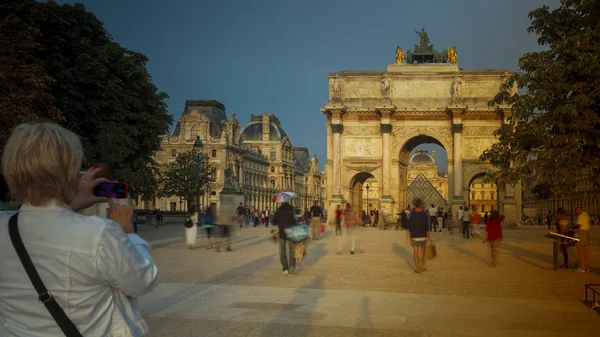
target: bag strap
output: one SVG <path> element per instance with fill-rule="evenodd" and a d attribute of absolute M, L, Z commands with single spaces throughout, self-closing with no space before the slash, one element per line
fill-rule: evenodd
<path fill-rule="evenodd" d="M 9 232 L 12 243 L 19 258 L 33 286 L 38 294 L 38 300 L 43 303 L 66 337 L 80 337 L 82 336 L 74 324 L 65 313 L 45 286 L 36 270 L 30 257 L 25 248 L 20 235 L 18 225 L 18 213 L 16 213 L 9 219 Z"/>

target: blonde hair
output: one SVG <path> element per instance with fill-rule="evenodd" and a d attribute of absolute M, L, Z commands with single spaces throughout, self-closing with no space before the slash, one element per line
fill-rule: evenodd
<path fill-rule="evenodd" d="M 16 127 L 7 141 L 2 158 L 2 170 L 12 196 L 16 199 L 19 204 L 30 204 L 36 206 L 44 206 L 54 201 L 69 203 L 77 192 L 79 181 L 79 171 L 84 157 L 82 145 L 77 135 L 57 124 L 48 122 L 27 122 Z"/>

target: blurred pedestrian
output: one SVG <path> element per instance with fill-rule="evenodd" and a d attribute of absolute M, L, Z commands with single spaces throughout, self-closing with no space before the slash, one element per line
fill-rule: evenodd
<path fill-rule="evenodd" d="M 470 227 L 470 214 L 469 209 L 467 205 L 464 206 L 463 213 L 462 223 L 463 229 L 463 238 L 470 239 L 471 234 Z"/>
<path fill-rule="evenodd" d="M 576 271 L 583 272 L 590 272 L 590 265 L 589 242 L 590 241 L 589 232 L 591 223 L 590 222 L 590 216 L 585 212 L 581 206 L 576 208 L 577 221 L 576 219 L 577 238 L 580 240 L 576 243 L 577 247 L 579 263 L 579 267 Z"/>
<path fill-rule="evenodd" d="M 237 211 L 237 220 L 240 228 L 242 228 L 244 225 L 245 212 L 245 208 L 243 207 L 243 203 L 240 203 L 236 211 Z"/>
<path fill-rule="evenodd" d="M 279 254 L 282 267 L 282 272 L 284 275 L 293 274 L 295 270 L 295 258 L 293 242 L 286 237 L 285 229 L 290 228 L 296 223 L 294 208 L 287 202 L 284 202 L 276 211 L 273 217 L 273 224 L 279 227 Z"/>
<path fill-rule="evenodd" d="M 437 222 L 439 226 L 439 231 L 442 232 L 444 227 L 445 227 L 444 218 L 444 213 L 443 208 L 439 208 L 436 215 L 437 217 Z"/>
<path fill-rule="evenodd" d="M 430 235 L 429 224 L 429 215 L 422 210 L 422 199 L 417 198 L 413 200 L 413 207 L 407 228 L 409 232 L 411 246 L 413 247 L 413 255 L 415 266 L 415 272 L 419 273 L 426 270 L 426 249 L 427 241 L 432 242 Z"/>
<path fill-rule="evenodd" d="M 342 225 L 344 228 L 346 235 L 341 235 L 338 240 L 338 254 L 341 254 L 343 249 L 345 240 L 345 236 L 350 237 L 351 243 L 351 249 L 350 253 L 351 255 L 355 254 L 356 248 L 356 243 L 357 239 L 356 237 L 356 233 L 359 223 L 359 221 L 350 204 L 351 203 L 346 203 L 346 207 L 343 212 L 342 219 Z"/>
<path fill-rule="evenodd" d="M 340 205 L 338 205 L 336 209 L 335 221 L 336 227 L 336 231 L 335 229 L 336 236 L 338 236 L 342 235 L 342 230 L 341 226 L 343 214 L 342 210 Z"/>
<path fill-rule="evenodd" d="M 496 267 L 497 255 L 497 251 L 500 243 L 502 239 L 502 228 L 501 224 L 505 217 L 503 215 L 499 215 L 498 211 L 492 210 L 486 224 L 486 235 L 483 241 L 489 243 L 491 254 L 491 260 L 490 267 Z"/>
<path fill-rule="evenodd" d="M 481 236 L 480 231 L 481 217 L 479 213 L 477 212 L 477 208 L 474 204 L 472 207 L 472 211 L 470 215 L 470 219 L 471 236 L 474 238 L 480 238 Z"/>
<path fill-rule="evenodd" d="M 568 229 L 568 217 L 565 213 L 563 208 L 558 208 L 556 215 L 557 228 L 558 234 L 569 236 Z M 568 244 L 561 244 L 561 250 L 563 253 L 563 259 L 564 263 L 559 268 L 569 268 L 568 257 Z"/>
<path fill-rule="evenodd" d="M 310 210 L 312 218 L 311 228 L 312 238 L 314 240 L 318 240 L 320 239 L 321 229 L 321 218 L 323 214 L 322 211 L 321 207 L 318 206 L 318 201 L 315 201 L 313 206 L 312 206 Z"/>
<path fill-rule="evenodd" d="M 187 223 L 185 227 L 186 244 L 189 249 L 193 249 L 196 245 L 197 229 L 198 219 L 198 215 L 196 211 L 195 205 L 191 204 L 188 208 L 187 216 L 188 216 Z"/>
<path fill-rule="evenodd" d="M 216 204 L 211 204 L 207 209 L 203 218 L 203 227 L 206 232 L 206 249 L 212 249 L 213 245 L 212 233 L 215 226 L 216 216 Z"/>

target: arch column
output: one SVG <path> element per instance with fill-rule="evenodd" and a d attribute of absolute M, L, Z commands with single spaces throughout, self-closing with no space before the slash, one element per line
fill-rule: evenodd
<path fill-rule="evenodd" d="M 462 113 L 466 110 L 466 106 L 460 105 L 452 105 L 454 106 L 448 107 L 452 114 L 452 124 L 451 129 L 453 137 L 453 142 L 452 177 L 453 197 L 451 202 L 453 213 L 453 215 L 457 214 L 460 207 L 465 205 L 465 199 L 463 196 L 463 169 L 462 146 L 462 133 L 463 129 L 462 118 Z M 454 216 L 453 217 L 454 221 L 457 221 L 456 217 Z"/>
<path fill-rule="evenodd" d="M 333 192 L 332 199 L 342 201 L 341 185 L 342 187 L 341 180 L 341 134 L 343 131 L 343 124 L 340 123 L 336 124 L 331 124 L 331 128 L 333 135 Z"/>

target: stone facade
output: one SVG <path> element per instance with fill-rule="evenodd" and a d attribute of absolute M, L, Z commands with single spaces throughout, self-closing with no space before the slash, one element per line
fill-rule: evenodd
<path fill-rule="evenodd" d="M 593 179 L 590 179 L 588 175 L 579 178 L 572 190 L 565 194 L 560 198 L 555 198 L 545 199 L 534 193 L 536 184 L 534 178 L 523 184 L 523 212 L 530 217 L 535 218 L 539 214 L 546 215 L 550 212 L 556 214 L 558 208 L 563 208 L 567 214 L 571 215 L 571 220 L 575 220 L 575 208 L 580 205 L 587 213 L 595 218 L 600 217 L 600 192 L 595 186 Z M 589 174 L 593 174 L 591 171 Z"/>
<path fill-rule="evenodd" d="M 479 155 L 493 143 L 497 141 L 493 134 L 511 114 L 509 106 L 488 106 L 488 102 L 497 94 L 507 75 L 507 71 L 485 70 L 461 70 L 457 64 L 396 64 L 387 66 L 387 71 L 345 71 L 329 74 L 329 100 L 321 110 L 326 115 L 327 131 L 327 205 L 330 212 L 341 203 L 353 201 L 353 194 L 356 184 L 361 184 L 372 175 L 381 185 L 380 206 L 387 212 L 396 212 L 399 205 L 406 205 L 407 172 L 411 151 L 422 143 L 434 143 L 443 147 L 448 155 L 448 198 L 455 210 L 461 205 L 468 203 L 468 192 L 471 182 L 489 169 L 489 163 L 479 161 Z M 502 188 L 500 194 L 501 211 L 507 216 L 507 222 L 515 222 L 520 216 L 521 204 L 520 186 Z"/>
<path fill-rule="evenodd" d="M 251 115 L 251 122 L 240 131 L 240 140 L 247 148 L 264 153 L 268 161 L 266 187 L 274 191 L 291 191 L 298 194 L 298 198 L 293 201 L 294 205 L 302 209 L 316 201 L 320 200 L 321 175 L 318 169 L 318 161 L 316 157 L 310 158 L 308 149 L 299 147 L 293 147 L 291 141 L 282 127 L 279 119 L 275 115 L 265 113 L 258 115 Z M 271 210 L 276 205 L 270 202 Z"/>
<path fill-rule="evenodd" d="M 202 209 L 214 202 L 220 210 L 220 196 L 225 184 L 225 171 L 229 165 L 243 194 L 243 201 L 248 207 L 263 210 L 267 207 L 272 210 L 277 206 L 271 201 L 274 194 L 281 191 L 295 191 L 301 196 L 295 202 L 298 207 L 321 199 L 321 175 L 318 169 L 318 161 L 316 157 L 310 158 L 306 148 L 293 148 L 277 117 L 269 114 L 252 115 L 250 123 L 241 130 L 235 114 L 227 118 L 224 105 L 214 100 L 187 100 L 184 111 L 172 133 L 163 137 L 160 151 L 154 156 L 157 163 L 162 166 L 175 161 L 177 154 L 192 150 L 194 141 L 198 135 L 204 144 L 203 151 L 209 165 L 216 168 L 216 181 L 209 186 L 209 191 L 202 196 L 200 202 Z M 138 200 L 138 208 L 168 210 L 185 210 L 185 204 L 178 196 L 145 201 Z M 302 155 L 294 157 L 295 151 L 299 151 Z"/>

